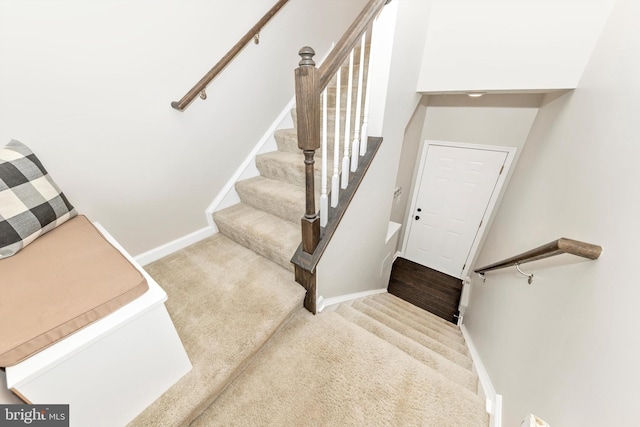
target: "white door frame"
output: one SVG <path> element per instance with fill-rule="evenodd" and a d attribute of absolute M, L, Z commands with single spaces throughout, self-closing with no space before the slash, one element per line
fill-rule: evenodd
<path fill-rule="evenodd" d="M 512 166 L 517 151 L 517 147 L 504 146 L 500 146 L 433 140 L 426 140 L 421 148 L 419 168 L 412 186 L 412 199 L 410 208 L 407 217 L 407 231 L 404 236 L 401 253 L 404 257 L 413 223 L 413 215 L 416 209 L 417 200 L 419 193 L 419 189 L 425 166 L 429 146 L 433 145 L 481 150 L 500 151 L 508 153 L 504 163 L 504 169 L 498 178 L 496 185 L 488 204 L 476 237 L 468 254 L 462 274 L 463 277 L 468 276 L 470 268 L 488 225 L 490 224 L 495 207 L 503 192 L 503 188 Z"/>

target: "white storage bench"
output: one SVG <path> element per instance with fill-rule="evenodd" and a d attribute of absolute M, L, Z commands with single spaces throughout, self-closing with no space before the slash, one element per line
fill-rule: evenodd
<path fill-rule="evenodd" d="M 6 367 L 7 387 L 26 402 L 37 404 L 70 404 L 70 426 L 124 426 L 142 411 L 191 369 L 191 364 L 164 305 L 167 295 L 156 283 L 99 224 L 92 225 L 85 217 L 78 216 L 44 235 L 12 257 L 0 261 L 0 366 Z M 79 278 L 70 289 L 66 277 L 74 274 L 68 260 L 68 251 L 77 251 L 80 274 Z M 102 286 L 92 286 L 95 280 L 117 283 L 112 295 L 102 292 Z M 96 249 L 92 242 L 87 246 L 82 237 L 92 233 L 99 234 L 88 239 L 104 240 L 107 245 Z M 48 259 L 43 263 L 23 259 L 30 256 Z M 16 283 L 17 276 L 27 277 L 27 283 Z M 118 284 L 128 280 L 132 286 L 119 288 Z M 25 274 L 17 275 L 15 266 Z M 134 269 L 124 268 L 125 263 Z M 89 309 L 87 304 L 96 306 Z"/>

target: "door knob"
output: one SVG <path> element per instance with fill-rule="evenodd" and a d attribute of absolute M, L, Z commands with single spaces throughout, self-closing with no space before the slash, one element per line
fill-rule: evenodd
<path fill-rule="evenodd" d="M 419 220 L 420 218 L 421 217 L 416 215 L 415 218 L 415 220 Z"/>
<path fill-rule="evenodd" d="M 417 208 L 417 212 L 421 212 L 421 208 Z"/>

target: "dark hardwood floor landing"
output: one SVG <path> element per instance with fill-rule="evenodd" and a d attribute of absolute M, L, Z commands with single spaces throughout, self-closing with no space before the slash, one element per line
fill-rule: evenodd
<path fill-rule="evenodd" d="M 462 290 L 462 280 L 458 279 L 408 260 L 398 257 L 393 265 L 388 288 L 388 292 L 400 298 L 455 324 L 457 324 L 458 307 Z"/>

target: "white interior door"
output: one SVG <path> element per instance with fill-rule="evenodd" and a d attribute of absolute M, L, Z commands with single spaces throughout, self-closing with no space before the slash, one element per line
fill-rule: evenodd
<path fill-rule="evenodd" d="M 497 184 L 508 154 L 507 150 L 476 148 L 427 144 L 423 170 L 418 182 L 417 196 L 415 201 L 405 253 L 408 259 L 452 276 L 461 278 L 464 268 Z"/>

